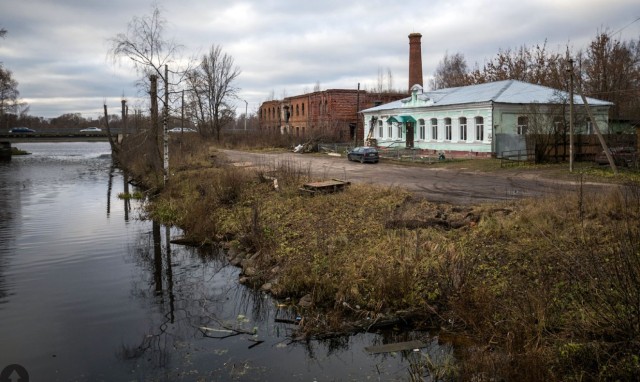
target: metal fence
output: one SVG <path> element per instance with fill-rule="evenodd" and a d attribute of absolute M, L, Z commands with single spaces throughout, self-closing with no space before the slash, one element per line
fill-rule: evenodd
<path fill-rule="evenodd" d="M 318 152 L 346 154 L 346 152 L 350 149 L 354 147 L 352 143 L 318 143 Z"/>
<path fill-rule="evenodd" d="M 381 158 L 394 159 L 394 160 L 424 163 L 431 163 L 446 160 L 444 154 L 438 153 L 432 153 L 434 154 L 427 153 L 423 150 L 400 147 L 391 147 L 387 148 L 379 148 L 379 153 Z"/>
<path fill-rule="evenodd" d="M 535 153 L 531 150 L 510 150 L 508 151 L 503 151 L 500 156 L 501 163 L 501 167 L 505 167 L 523 164 L 528 163 L 535 163 Z"/>

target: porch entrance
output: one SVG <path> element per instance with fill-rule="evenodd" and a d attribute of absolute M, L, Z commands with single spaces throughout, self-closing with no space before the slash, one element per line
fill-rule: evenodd
<path fill-rule="evenodd" d="M 414 137 L 415 123 L 411 122 L 406 122 L 406 148 L 413 148 L 414 146 Z"/>
<path fill-rule="evenodd" d="M 414 139 L 416 120 L 412 116 L 408 115 L 398 115 L 396 116 L 391 116 L 388 120 L 388 122 L 394 122 L 399 123 L 404 125 L 405 129 L 405 142 L 406 148 L 414 148 Z"/>

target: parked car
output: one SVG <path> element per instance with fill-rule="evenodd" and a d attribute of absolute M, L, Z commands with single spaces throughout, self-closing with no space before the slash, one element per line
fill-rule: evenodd
<path fill-rule="evenodd" d="M 168 130 L 169 133 L 179 133 L 183 132 L 185 133 L 189 133 L 198 132 L 194 129 L 190 128 L 185 128 L 175 127 L 173 128 Z"/>
<path fill-rule="evenodd" d="M 16 127 L 9 130 L 10 133 L 17 133 L 15 134 L 24 133 L 35 133 L 35 130 L 25 127 Z"/>
<path fill-rule="evenodd" d="M 609 149 L 610 153 L 613 158 L 614 162 L 617 166 L 622 166 L 626 167 L 636 163 L 638 158 L 636 149 L 632 147 L 615 147 Z M 595 156 L 595 162 L 600 165 L 609 165 L 608 159 L 606 155 L 604 150 Z"/>
<path fill-rule="evenodd" d="M 102 132 L 102 129 L 97 127 L 90 127 L 82 129 L 81 128 L 80 132 Z"/>
<path fill-rule="evenodd" d="M 367 162 L 378 163 L 379 159 L 379 153 L 377 149 L 373 147 L 355 147 L 347 153 L 347 159 L 350 161 L 359 161 L 362 163 Z"/>

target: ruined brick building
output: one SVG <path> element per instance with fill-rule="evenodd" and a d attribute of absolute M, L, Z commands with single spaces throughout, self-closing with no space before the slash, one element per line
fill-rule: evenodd
<path fill-rule="evenodd" d="M 266 101 L 261 106 L 259 112 L 260 129 L 265 131 L 285 133 L 300 137 L 315 137 L 322 136 L 335 141 L 351 141 L 355 139 L 362 141 L 362 129 L 356 127 L 363 124 L 358 111 L 378 105 L 407 97 L 407 93 L 372 93 L 361 90 L 345 89 L 329 89 L 326 90 L 288 97 L 283 100 Z"/>
<path fill-rule="evenodd" d="M 363 141 L 363 123 L 360 111 L 379 105 L 408 97 L 409 92 L 371 92 L 353 89 L 329 89 L 288 97 L 282 100 L 273 100 L 262 103 L 258 112 L 259 120 L 259 127 L 262 131 L 286 133 L 301 137 L 315 137 L 322 136 L 337 141 Z M 409 88 L 417 83 L 422 85 L 421 42 L 419 33 L 411 33 L 409 37 L 410 43 Z"/>

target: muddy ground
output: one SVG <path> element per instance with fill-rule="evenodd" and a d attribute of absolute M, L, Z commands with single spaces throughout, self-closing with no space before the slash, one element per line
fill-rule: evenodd
<path fill-rule="evenodd" d="M 364 164 L 349 161 L 344 157 L 313 154 L 281 153 L 262 153 L 228 150 L 222 150 L 227 157 L 238 165 L 269 168 L 282 161 L 290 161 L 304 169 L 309 169 L 314 179 L 339 179 L 357 183 L 365 183 L 400 187 L 410 190 L 432 202 L 443 202 L 458 205 L 471 205 L 480 203 L 538 196 L 570 190 L 576 190 L 581 186 L 585 192 L 599 192 L 616 186 L 608 184 L 591 183 L 587 182 L 582 184 L 570 176 L 557 177 L 557 171 L 537 170 L 533 171 L 520 168 L 505 169 L 489 172 L 466 169 L 463 161 L 459 166 L 445 168 L 427 165 L 421 166 L 412 166 L 383 160 L 376 164 Z"/>

